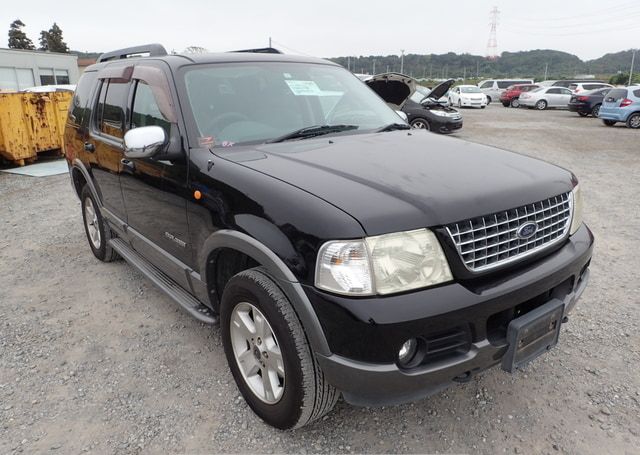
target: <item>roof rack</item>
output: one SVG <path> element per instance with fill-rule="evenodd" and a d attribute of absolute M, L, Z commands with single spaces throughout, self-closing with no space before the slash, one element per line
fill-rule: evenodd
<path fill-rule="evenodd" d="M 227 52 L 234 53 L 259 53 L 278 54 L 282 54 L 284 53 L 279 50 L 271 47 L 267 47 L 263 48 L 260 48 L 248 49 L 229 51 Z"/>
<path fill-rule="evenodd" d="M 150 56 L 163 56 L 167 55 L 166 49 L 161 44 L 153 43 L 149 44 L 143 45 L 120 49 L 113 51 L 101 54 L 97 60 L 97 63 L 119 59 L 125 59 L 134 56 L 137 54 L 147 54 Z"/>

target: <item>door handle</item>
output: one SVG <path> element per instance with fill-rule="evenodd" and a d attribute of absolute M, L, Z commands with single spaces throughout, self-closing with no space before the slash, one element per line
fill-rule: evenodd
<path fill-rule="evenodd" d="M 133 172 L 135 169 L 135 163 L 128 159 L 124 158 L 120 160 L 120 162 L 124 167 L 125 172 Z"/>
<path fill-rule="evenodd" d="M 85 142 L 84 145 L 84 150 L 91 153 L 95 152 L 95 148 L 94 144 L 87 142 Z"/>

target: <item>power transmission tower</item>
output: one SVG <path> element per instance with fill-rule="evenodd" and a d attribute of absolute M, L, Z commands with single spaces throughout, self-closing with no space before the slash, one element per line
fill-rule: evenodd
<path fill-rule="evenodd" d="M 495 5 L 490 12 L 490 31 L 489 38 L 487 46 L 487 53 L 486 55 L 489 60 L 495 60 L 498 58 L 497 35 L 497 29 L 499 14 L 498 8 Z"/>

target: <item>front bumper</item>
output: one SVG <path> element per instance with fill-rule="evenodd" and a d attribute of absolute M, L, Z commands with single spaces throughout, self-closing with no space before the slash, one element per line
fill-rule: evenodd
<path fill-rule="evenodd" d="M 346 401 L 358 405 L 382 405 L 403 403 L 433 394 L 455 382 L 465 382 L 475 374 L 499 363 L 507 350 L 508 345 L 501 326 L 513 319 L 515 309 L 525 306 L 530 309 L 551 299 L 560 299 L 564 305 L 564 316 L 569 313 L 586 287 L 594 237 L 584 224 L 559 250 L 527 266 L 480 283 L 455 283 L 421 291 L 380 298 L 351 299 L 322 293 L 309 286 L 305 289 L 320 320 L 333 354 L 328 356 L 317 355 L 318 361 L 328 381 L 343 392 Z M 406 369 L 398 366 L 395 357 L 401 345 L 409 338 L 432 333 L 446 333 L 455 328 L 463 328 L 469 339 L 465 350 L 454 350 L 431 361 Z"/>
<path fill-rule="evenodd" d="M 465 107 L 483 107 L 487 105 L 487 101 L 473 100 L 461 98 L 460 99 L 460 106 Z"/>
<path fill-rule="evenodd" d="M 445 134 L 450 133 L 459 129 L 463 126 L 463 119 L 451 119 L 443 118 L 442 121 L 439 117 L 432 120 L 433 125 L 432 129 L 436 132 Z"/>

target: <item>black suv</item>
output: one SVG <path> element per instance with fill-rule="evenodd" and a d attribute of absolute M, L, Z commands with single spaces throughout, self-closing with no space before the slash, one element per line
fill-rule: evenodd
<path fill-rule="evenodd" d="M 246 401 L 263 420 L 280 429 L 299 427 L 328 413 L 341 395 L 351 404 L 372 405 L 399 403 L 429 395 L 454 382 L 463 382 L 497 363 L 510 372 L 555 345 L 562 324 L 586 286 L 594 238 L 582 219 L 582 202 L 576 178 L 567 170 L 513 153 L 412 129 L 363 83 L 345 69 L 328 61 L 259 51 L 203 55 L 168 55 L 160 45 L 150 45 L 106 53 L 80 77 L 65 131 L 65 149 L 74 190 L 80 199 L 88 242 L 96 258 L 106 262 L 122 256 L 199 321 L 219 324 L 229 367 Z"/>

